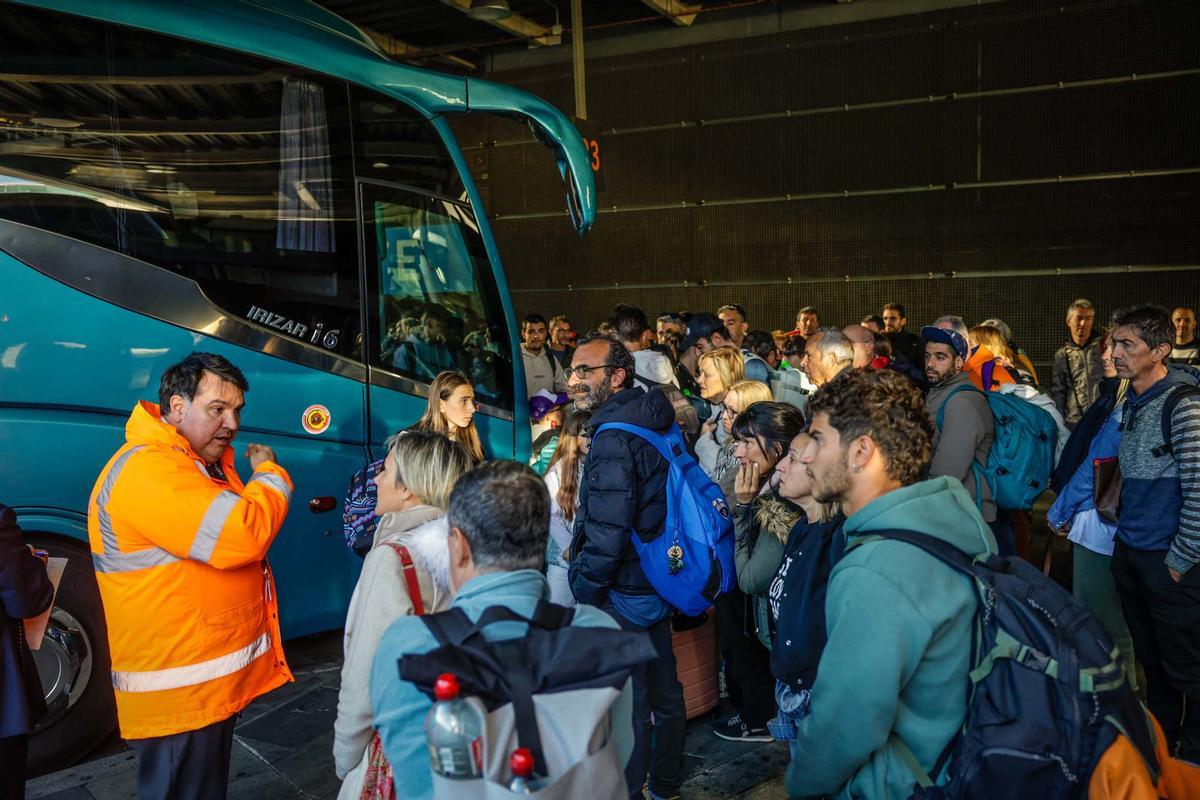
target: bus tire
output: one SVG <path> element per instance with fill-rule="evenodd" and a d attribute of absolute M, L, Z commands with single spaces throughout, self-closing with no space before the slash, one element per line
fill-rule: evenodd
<path fill-rule="evenodd" d="M 31 777 L 71 766 L 86 756 L 113 734 L 117 724 L 115 700 L 111 684 L 110 663 L 106 626 L 98 587 L 87 546 L 79 541 L 27 532 L 27 541 L 49 552 L 52 557 L 64 557 L 68 560 L 41 649 L 33 654 L 47 699 L 48 713 L 36 726 L 30 737 L 28 764 Z"/>

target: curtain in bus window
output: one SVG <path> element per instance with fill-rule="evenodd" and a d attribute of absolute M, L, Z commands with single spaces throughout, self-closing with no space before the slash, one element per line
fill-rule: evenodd
<path fill-rule="evenodd" d="M 330 150 L 323 88 L 305 80 L 287 80 L 282 95 L 278 215 L 276 246 L 282 250 L 309 252 L 333 252 L 336 246 L 333 213 L 333 188 L 331 180 Z"/>

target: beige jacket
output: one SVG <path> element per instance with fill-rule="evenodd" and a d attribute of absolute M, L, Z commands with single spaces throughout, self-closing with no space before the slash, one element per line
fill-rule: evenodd
<path fill-rule="evenodd" d="M 414 613 L 400 559 L 390 545 L 394 543 L 407 547 L 416 567 L 425 614 L 443 610 L 449 606 L 452 594 L 449 582 L 449 558 L 444 511 L 432 506 L 422 505 L 406 511 L 382 515 L 376 531 L 373 546 L 367 555 L 350 603 L 344 635 L 344 660 L 342 669 L 333 748 L 336 773 L 344 782 L 338 798 L 357 798 L 361 792 L 366 750 L 374 731 L 368 679 L 381 637 L 395 620 Z"/>

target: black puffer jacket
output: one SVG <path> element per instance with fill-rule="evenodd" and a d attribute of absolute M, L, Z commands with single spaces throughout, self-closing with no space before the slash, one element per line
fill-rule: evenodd
<path fill-rule="evenodd" d="M 570 551 L 569 584 L 578 602 L 602 606 L 610 589 L 629 595 L 651 595 L 655 591 L 645 576 L 630 537 L 634 530 L 646 540 L 661 533 L 666 517 L 667 463 L 650 443 L 624 431 L 608 431 L 592 439 L 579 495 L 579 510 Z M 675 421 L 674 408 L 658 389 L 646 392 L 637 387 L 620 391 L 594 411 L 587 427 L 591 434 L 603 423 L 618 422 L 647 428 L 658 433 L 666 433 Z"/>

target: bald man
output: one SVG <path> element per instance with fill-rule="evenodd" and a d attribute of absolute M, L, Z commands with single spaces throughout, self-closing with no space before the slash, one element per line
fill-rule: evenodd
<path fill-rule="evenodd" d="M 842 332 L 850 341 L 854 349 L 853 368 L 862 369 L 868 367 L 875 360 L 875 344 L 873 331 L 860 324 L 852 324 L 843 328 Z"/>

